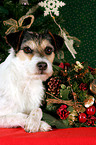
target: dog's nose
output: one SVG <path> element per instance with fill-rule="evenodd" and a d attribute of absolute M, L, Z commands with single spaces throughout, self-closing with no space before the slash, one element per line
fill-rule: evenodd
<path fill-rule="evenodd" d="M 47 63 L 45 62 L 40 62 L 38 63 L 37 64 L 37 65 L 40 71 L 41 70 L 46 70 L 47 68 Z"/>

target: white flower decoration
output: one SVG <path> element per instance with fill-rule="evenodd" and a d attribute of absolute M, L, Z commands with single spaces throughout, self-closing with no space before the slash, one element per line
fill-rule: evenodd
<path fill-rule="evenodd" d="M 65 3 L 61 1 L 60 3 L 58 0 L 45 0 L 44 2 L 40 1 L 42 2 L 38 3 L 38 5 L 45 8 L 44 15 L 45 16 L 49 15 L 51 12 L 55 14 L 57 16 L 59 16 L 59 13 L 58 8 L 64 6 L 65 4 Z"/>
<path fill-rule="evenodd" d="M 84 69 L 84 66 L 82 65 L 83 64 L 78 61 L 76 61 L 76 65 L 74 65 L 75 68 L 74 69 L 77 73 L 79 69 Z"/>
<path fill-rule="evenodd" d="M 78 67 L 83 69 L 84 68 L 82 64 L 78 61 L 76 61 L 76 63 Z"/>

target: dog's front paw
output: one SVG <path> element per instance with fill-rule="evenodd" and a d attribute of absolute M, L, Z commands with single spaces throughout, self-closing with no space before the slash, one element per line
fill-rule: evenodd
<path fill-rule="evenodd" d="M 42 131 L 40 132 L 44 131 L 43 132 L 48 131 L 52 130 L 51 126 L 45 122 L 43 121 L 41 121 L 39 131 Z"/>
<path fill-rule="evenodd" d="M 33 132 L 38 132 L 40 127 L 41 120 L 42 116 L 42 110 L 39 108 L 37 109 L 32 110 L 32 111 L 29 116 L 26 120 L 25 126 L 24 127 L 25 131 L 30 133 Z"/>

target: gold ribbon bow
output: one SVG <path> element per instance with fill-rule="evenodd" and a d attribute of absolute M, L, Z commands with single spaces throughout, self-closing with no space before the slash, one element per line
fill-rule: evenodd
<path fill-rule="evenodd" d="M 16 20 L 11 18 L 5 21 L 3 21 L 3 24 L 6 25 L 11 25 L 11 26 L 5 33 L 7 36 L 9 33 L 16 32 L 17 32 L 19 28 L 25 29 L 26 27 L 27 29 L 31 27 L 31 26 L 34 21 L 34 16 L 32 15 L 26 15 L 22 16 L 17 22 Z M 27 26 L 22 26 L 23 23 L 25 19 L 28 19 L 26 18 L 31 18 L 31 20 L 30 24 L 26 25 Z"/>

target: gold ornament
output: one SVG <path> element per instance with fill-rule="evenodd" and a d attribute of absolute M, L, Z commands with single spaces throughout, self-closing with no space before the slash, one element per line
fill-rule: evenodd
<path fill-rule="evenodd" d="M 68 117 L 69 120 L 69 124 L 72 125 L 74 124 L 74 121 L 77 121 L 76 115 L 77 116 L 79 115 L 77 113 L 74 109 L 73 112 L 70 113 Z"/>
<path fill-rule="evenodd" d="M 96 95 L 96 79 L 94 79 L 92 83 L 90 85 L 90 90 L 92 93 Z"/>
<path fill-rule="evenodd" d="M 34 16 L 32 15 L 25 15 L 23 16 L 17 21 L 11 18 L 5 21 L 3 21 L 4 26 L 5 25 L 6 25 L 10 26 L 8 25 L 12 26 L 4 33 L 7 35 L 10 33 L 17 32 L 19 28 L 25 29 L 26 27 L 27 29 L 31 27 L 31 26 L 34 21 Z M 26 18 L 31 18 L 31 20 L 30 24 L 29 24 L 25 26 L 22 25 L 25 19 L 28 19 Z"/>
<path fill-rule="evenodd" d="M 86 108 L 87 108 L 93 105 L 95 100 L 96 99 L 92 96 L 89 96 L 86 100 L 85 98 L 84 105 Z"/>

